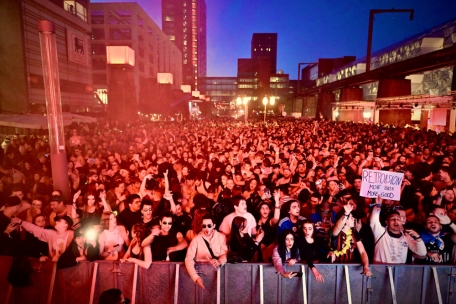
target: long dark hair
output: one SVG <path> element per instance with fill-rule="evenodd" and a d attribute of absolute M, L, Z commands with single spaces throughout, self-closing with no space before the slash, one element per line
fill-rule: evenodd
<path fill-rule="evenodd" d="M 292 235 L 294 239 L 294 242 L 292 248 L 290 249 L 291 257 L 292 259 L 296 259 L 299 255 L 299 254 L 296 237 L 292 231 L 287 229 L 288 230 L 283 231 L 278 237 L 278 252 L 280 256 L 283 263 L 287 262 L 286 261 L 286 253 L 287 249 L 286 248 L 286 244 L 285 240 L 288 235 Z"/>
<path fill-rule="evenodd" d="M 243 217 L 239 216 L 237 216 L 233 218 L 231 229 L 230 238 L 230 242 L 234 241 L 240 244 L 242 244 L 241 236 L 240 233 L 240 229 L 242 225 L 246 225 L 247 220 Z"/>

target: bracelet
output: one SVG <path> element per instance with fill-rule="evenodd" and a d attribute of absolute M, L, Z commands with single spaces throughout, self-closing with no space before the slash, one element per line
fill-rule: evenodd
<path fill-rule="evenodd" d="M 275 205 L 275 209 L 280 209 L 280 207 L 276 206 Z"/>
<path fill-rule="evenodd" d="M 344 214 L 344 217 L 348 219 L 350 214 Z"/>

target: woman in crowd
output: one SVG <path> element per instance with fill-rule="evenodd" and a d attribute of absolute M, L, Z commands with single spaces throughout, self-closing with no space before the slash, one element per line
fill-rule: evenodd
<path fill-rule="evenodd" d="M 101 227 L 105 229 L 99 234 L 98 239 L 99 246 L 100 250 L 100 258 L 107 260 L 119 260 L 125 254 L 124 245 L 129 246 L 130 242 L 127 232 L 124 226 L 120 225 L 117 225 L 117 220 L 115 214 L 111 212 L 102 214 Z"/>
<path fill-rule="evenodd" d="M 360 235 L 354 225 L 362 225 L 361 220 L 355 219 L 351 212 L 353 208 L 348 204 L 343 207 L 343 208 L 338 214 L 336 223 L 332 230 L 334 250 L 333 251 L 336 258 L 336 262 L 343 263 L 361 262 L 363 266 L 363 274 L 367 276 L 373 276 L 369 268 L 369 259 Z"/>
<path fill-rule="evenodd" d="M 83 217 L 81 223 L 83 228 L 90 229 L 96 226 L 97 228 L 100 223 L 101 217 L 103 213 L 108 213 L 112 211 L 109 205 L 106 201 L 106 191 L 100 191 L 98 197 L 96 192 L 87 192 L 83 199 L 83 205 L 82 209 L 83 213 Z M 101 203 L 102 207 L 99 207 Z"/>
<path fill-rule="evenodd" d="M 244 191 L 242 195 L 245 198 L 243 199 L 248 199 L 251 195 L 256 194 L 257 194 L 257 184 L 258 186 L 257 180 L 253 179 L 250 179 L 245 182 L 245 184 Z"/>
<path fill-rule="evenodd" d="M 122 263 L 126 261 L 132 262 L 143 268 L 147 269 L 150 267 L 152 260 L 151 248 L 148 246 L 142 247 L 141 245 L 142 241 L 146 238 L 149 230 L 145 226 L 144 224 L 136 224 L 132 226 L 131 232 L 132 240 L 129 247 L 127 251 L 121 260 Z"/>
<path fill-rule="evenodd" d="M 272 252 L 274 247 L 274 242 L 276 238 L 277 224 L 279 220 L 280 213 L 280 209 L 279 205 L 277 198 L 274 209 L 271 209 L 271 205 L 264 201 L 258 206 L 260 217 L 257 224 L 257 231 L 264 231 L 264 237 L 261 241 L 260 246 L 262 262 L 268 262 L 272 256 Z"/>
<path fill-rule="evenodd" d="M 230 252 L 235 253 L 244 261 L 248 262 L 252 262 L 256 253 L 259 253 L 259 244 L 263 239 L 265 234 L 264 231 L 260 231 L 255 237 L 254 239 L 249 235 L 248 231 L 247 220 L 243 217 L 237 216 L 233 218 L 229 243 Z"/>
<path fill-rule="evenodd" d="M 303 222 L 302 233 L 300 233 L 299 246 L 300 255 L 302 261 L 306 261 L 307 264 L 312 271 L 314 275 L 317 282 L 323 282 L 324 280 L 323 276 L 319 273 L 317 269 L 313 263 L 325 260 L 326 258 L 330 258 L 331 262 L 334 262 L 335 258 L 334 252 L 330 250 L 329 246 L 323 238 L 316 236 L 315 227 L 313 220 L 307 220 Z"/>
<path fill-rule="evenodd" d="M 279 237 L 277 244 L 274 248 L 272 258 L 273 264 L 278 274 L 285 278 L 289 278 L 290 279 L 296 276 L 298 274 L 296 272 L 292 272 L 286 271 L 286 267 L 295 265 L 296 263 L 300 261 L 300 256 L 299 249 L 295 241 L 294 234 L 291 230 L 285 230 Z"/>

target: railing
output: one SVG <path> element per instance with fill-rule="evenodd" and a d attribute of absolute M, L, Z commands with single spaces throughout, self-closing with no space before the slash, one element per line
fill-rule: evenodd
<path fill-rule="evenodd" d="M 290 268 L 293 271 L 304 271 L 303 278 L 284 279 L 280 278 L 271 264 L 255 264 L 251 263 L 227 264 L 217 272 L 210 265 L 197 265 L 206 288 L 202 290 L 190 278 L 183 263 L 155 263 L 147 270 L 138 267 L 131 263 L 124 263 L 101 261 L 92 263 L 83 261 L 74 267 L 56 271 L 53 263 L 32 261 L 33 270 L 29 287 L 12 287 L 7 282 L 7 275 L 12 259 L 8 257 L 0 257 L 0 302 L 11 303 L 76 303 L 96 303 L 101 292 L 110 288 L 120 288 L 125 296 L 137 303 L 270 303 L 424 303 L 456 303 L 455 288 L 456 267 L 448 266 L 390 265 L 370 265 L 374 276 L 370 278 L 361 275 L 362 267 L 354 264 L 318 264 L 317 268 L 324 278 L 324 283 L 317 283 L 308 267 L 304 265 L 296 265 Z"/>

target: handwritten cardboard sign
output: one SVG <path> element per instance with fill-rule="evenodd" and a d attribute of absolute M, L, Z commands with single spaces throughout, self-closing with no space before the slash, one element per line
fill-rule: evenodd
<path fill-rule="evenodd" d="M 373 198 L 377 198 L 379 194 L 382 198 L 396 201 L 400 201 L 400 191 L 404 173 L 390 172 L 386 171 L 363 169 L 362 172 L 362 181 L 360 193 L 360 196 L 364 197 Z"/>

